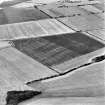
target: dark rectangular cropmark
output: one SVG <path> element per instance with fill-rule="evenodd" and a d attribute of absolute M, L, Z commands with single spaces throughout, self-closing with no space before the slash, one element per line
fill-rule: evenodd
<path fill-rule="evenodd" d="M 92 52 L 101 48 L 105 47 L 105 45 L 99 42 L 94 39 L 91 38 L 84 34 L 80 33 L 71 33 L 67 34 L 57 35 L 52 36 L 48 36 L 37 38 L 22 39 L 18 40 L 14 40 L 13 43 L 15 47 L 16 48 L 22 52 L 36 60 L 41 63 L 45 65 L 50 67 L 51 66 L 57 65 L 69 60 L 70 60 L 76 57 Z"/>

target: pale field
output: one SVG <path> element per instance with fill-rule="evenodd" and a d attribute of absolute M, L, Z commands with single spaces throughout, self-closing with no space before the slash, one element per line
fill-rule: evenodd
<path fill-rule="evenodd" d="M 61 23 L 59 22 L 55 19 L 44 19 L 46 20 L 33 21 L 18 23 L 11 24 L 1 25 L 0 28 L 0 40 L 12 40 L 19 39 L 23 38 L 21 39 L 27 38 L 25 39 L 30 38 L 35 38 L 43 36 L 50 36 L 58 34 L 59 35 L 65 33 L 71 33 L 75 32 L 71 29 L 67 27 Z"/>
<path fill-rule="evenodd" d="M 104 99 L 105 92 L 104 87 L 105 89 L 104 81 L 105 83 L 105 77 L 104 79 L 105 71 L 105 61 L 103 61 L 103 62 L 79 69 L 78 70 L 71 73 L 66 76 L 58 78 L 47 80 L 37 83 L 31 84 L 30 86 L 36 89 L 42 90 L 43 94 L 30 100 L 28 100 L 24 102 L 19 104 L 20 105 L 104 105 L 105 103 L 105 97 Z"/>
<path fill-rule="evenodd" d="M 0 41 L 0 50 L 6 47 L 9 47 L 10 45 L 8 41 Z"/>
<path fill-rule="evenodd" d="M 66 8 L 61 7 L 63 8 L 60 8 L 60 5 L 52 4 L 53 5 L 49 5 L 45 6 L 47 5 L 39 6 L 39 9 L 43 11 L 52 17 L 59 17 L 63 16 L 61 17 L 66 16 L 71 16 L 72 17 L 74 15 L 83 14 L 81 15 L 86 14 L 82 9 L 76 6 L 71 7 L 67 8 L 65 7 Z"/>
<path fill-rule="evenodd" d="M 0 41 L 0 44 L 3 44 L 2 49 L 0 49 L 0 105 L 5 105 L 5 100 L 7 91 L 18 90 L 16 91 L 22 90 L 20 91 L 25 90 L 29 90 L 31 89 L 32 91 L 32 88 L 25 85 L 26 82 L 31 81 L 35 79 L 36 79 L 40 78 L 44 76 L 44 77 L 49 76 L 57 74 L 56 73 L 43 65 L 34 60 L 27 56 L 23 54 L 14 48 L 10 47 L 10 45 L 7 49 L 6 43 L 2 43 Z"/>
<path fill-rule="evenodd" d="M 103 61 L 103 62 L 91 65 L 91 66 L 81 68 L 76 70 L 76 71 L 69 73 L 68 74 L 61 77 L 57 77 L 53 79 L 43 80 L 42 82 L 36 83 L 38 82 L 30 84 L 29 86 L 33 87 L 38 89 L 39 88 L 43 90 L 46 95 L 51 96 L 49 95 L 54 96 L 54 95 L 57 96 L 63 95 L 63 93 L 68 96 L 70 95 L 71 96 L 79 96 L 77 97 L 81 96 L 85 97 L 86 96 L 90 97 L 93 96 L 103 96 L 104 92 L 104 85 L 105 77 L 104 79 L 105 65 L 105 61 Z"/>
<path fill-rule="evenodd" d="M 73 28 L 74 29 L 78 31 L 78 30 L 85 31 L 89 31 L 93 30 L 102 29 L 104 28 L 104 20 L 100 18 L 95 16 L 96 15 L 91 14 L 89 15 L 80 16 L 70 17 L 61 18 L 57 19 L 64 23 L 68 26 Z"/>
<path fill-rule="evenodd" d="M 105 18 L 105 13 L 101 13 L 97 14 L 97 16 L 103 19 Z M 104 25 L 104 27 L 105 27 L 105 26 Z"/>
<path fill-rule="evenodd" d="M 87 32 L 91 34 L 92 34 L 92 35 L 97 37 L 98 38 L 103 39 L 101 40 L 105 40 L 105 29 L 100 30 L 102 29 L 98 30 L 94 30 Z"/>
<path fill-rule="evenodd" d="M 88 15 L 92 13 L 94 13 L 96 15 L 103 12 L 104 10 L 104 4 L 100 4 L 102 3 L 98 4 L 88 5 L 78 6 L 70 6 L 66 4 L 63 4 L 65 5 L 58 3 L 60 4 L 53 3 L 52 4 L 46 5 L 38 6 L 38 8 L 46 13 L 52 17 L 59 17 L 70 16 L 71 17 L 75 15 L 80 15 L 84 17 L 84 15 Z M 70 4 L 72 5 L 72 3 Z M 66 7 L 67 6 L 69 7 Z"/>
<path fill-rule="evenodd" d="M 74 97 L 76 98 L 72 97 L 58 97 L 54 98 L 55 97 L 51 98 L 48 98 L 34 99 L 18 104 L 21 105 L 104 105 L 105 104 L 105 100 L 104 102 L 105 98 L 97 98 L 89 97 L 91 98 L 87 97 L 89 98 L 83 97 Z"/>

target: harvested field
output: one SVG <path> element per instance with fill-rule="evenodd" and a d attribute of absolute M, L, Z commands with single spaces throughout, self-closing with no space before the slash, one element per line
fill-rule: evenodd
<path fill-rule="evenodd" d="M 48 68 L 34 60 L 26 55 L 22 53 L 14 48 L 10 47 L 6 48 L 5 48 L 1 50 L 0 51 L 0 63 L 1 61 L 0 73 L 2 74 L 4 73 L 5 78 L 7 78 L 11 80 L 13 75 L 15 76 L 13 77 L 15 77 L 24 83 L 29 81 L 30 80 L 37 79 L 39 78 L 48 76 L 53 74 L 54 73 L 55 75 L 55 72 L 54 72 Z M 6 73 L 3 72 L 6 71 Z M 37 74 L 38 71 L 38 76 Z"/>
<path fill-rule="evenodd" d="M 48 6 L 44 5 L 46 6 L 40 6 L 39 9 L 47 14 L 52 17 L 59 17 L 72 16 L 70 17 L 77 15 L 82 15 L 86 13 L 80 8 L 75 6 L 69 7 L 63 6 L 65 7 L 58 5 L 53 5 L 52 7 Z"/>
<path fill-rule="evenodd" d="M 103 11 L 105 10 L 105 6 L 104 8 L 105 3 L 104 1 L 104 3 L 94 4 L 95 7 Z"/>
<path fill-rule="evenodd" d="M 51 36 L 55 34 L 69 33 L 73 33 L 74 31 L 71 29 L 67 27 L 61 23 L 54 19 L 48 19 L 44 20 L 36 21 L 25 22 L 12 24 L 2 25 L 0 27 L 0 40 L 9 40 L 28 38 L 32 38 L 44 36 Z"/>
<path fill-rule="evenodd" d="M 90 15 L 78 16 L 72 17 L 58 18 L 58 20 L 62 22 L 66 25 L 70 27 L 71 27 L 77 31 L 81 31 L 79 30 L 83 31 L 87 31 L 99 29 L 103 29 L 104 27 L 104 20 L 92 14 L 88 14 Z"/>
<path fill-rule="evenodd" d="M 89 98 L 85 97 L 80 98 L 82 97 L 53 97 L 51 98 L 41 98 L 37 100 L 34 98 L 33 99 L 28 101 L 29 102 L 25 102 L 18 105 L 30 105 L 28 104 L 33 105 L 101 105 L 99 104 L 104 105 L 105 104 L 104 100 L 105 100 L 104 98 L 99 98 L 87 97 Z"/>
<path fill-rule="evenodd" d="M 103 30 L 94 30 L 87 32 L 90 33 L 92 35 L 93 35 L 103 40 L 105 40 L 105 29 L 101 29 Z"/>
<path fill-rule="evenodd" d="M 31 90 L 33 89 L 25 85 L 25 82 L 31 81 L 32 80 L 37 79 L 48 76 L 54 75 L 57 73 L 55 72 L 41 64 L 27 56 L 23 54 L 14 48 L 13 48 L 9 46 L 7 47 L 9 48 L 5 48 L 6 46 L 6 42 L 5 45 L 2 50 L 1 48 L 0 51 L 0 105 L 5 105 L 6 100 L 4 99 L 6 99 L 6 95 L 8 91 L 12 91 L 15 90 L 20 91 L 27 90 Z M 5 43 L 0 43 L 1 44 L 3 45 Z"/>
<path fill-rule="evenodd" d="M 97 9 L 95 6 L 90 5 L 86 5 L 84 6 L 80 6 L 80 8 L 81 8 L 85 11 L 90 12 L 95 14 L 100 13 L 102 13 L 102 10 Z"/>
<path fill-rule="evenodd" d="M 96 14 L 96 16 L 98 16 L 100 18 L 104 19 L 105 15 L 104 11 L 103 13 Z"/>
<path fill-rule="evenodd" d="M 51 79 L 44 80 L 38 83 L 36 82 L 28 85 L 36 89 L 37 88 L 43 87 L 40 89 L 43 89 L 45 94 L 43 97 L 61 97 L 59 96 L 63 97 L 67 97 L 65 96 L 72 97 L 77 97 L 75 96 L 82 97 L 103 97 L 105 94 L 104 88 L 105 88 L 104 84 L 105 78 L 104 80 L 105 65 L 105 61 L 91 65 L 90 66 L 81 68 L 76 71 L 69 73 L 67 75 L 60 77 L 58 77 Z"/>

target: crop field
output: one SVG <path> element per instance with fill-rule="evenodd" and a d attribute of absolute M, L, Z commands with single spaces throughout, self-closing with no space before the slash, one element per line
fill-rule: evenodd
<path fill-rule="evenodd" d="M 9 104 L 12 105 L 105 105 L 104 97 L 105 99 L 105 86 L 104 84 L 105 80 L 104 76 L 105 70 L 105 37 L 104 16 L 105 12 L 104 7 L 105 2 L 101 3 L 100 1 L 94 2 L 96 1 L 81 1 L 83 2 L 64 3 L 60 3 L 60 2 L 43 5 L 34 4 L 30 2 L 23 3 L 6 8 L 0 8 L 0 105 L 6 105 L 7 101 L 7 93 L 15 91 L 22 92 L 32 90 L 41 92 L 41 95 L 25 101 L 21 103 Z M 18 94 L 16 95 L 20 98 Z M 26 96 L 23 94 L 24 98 Z"/>
<path fill-rule="evenodd" d="M 105 45 L 81 33 L 72 33 L 70 34 L 56 35 L 50 36 L 46 36 L 38 38 L 24 39 L 16 40 L 12 41 L 13 44 L 15 48 L 16 48 L 22 52 L 26 54 L 36 60 L 45 65 L 49 67 L 53 66 L 58 65 L 74 58 L 91 52 L 95 51 L 104 47 L 105 47 Z"/>
<path fill-rule="evenodd" d="M 43 36 L 50 36 L 54 34 L 56 34 L 60 35 L 61 32 L 61 34 L 64 33 L 70 33 L 68 32 L 72 33 L 74 32 L 73 30 L 67 27 L 61 23 L 54 19 L 44 19 L 46 20 L 33 21 L 18 23 L 2 25 L 0 27 L 0 33 L 3 33 L 1 34 L 0 35 L 0 40 L 13 40 L 18 39 L 31 38 L 35 38 Z"/>
<path fill-rule="evenodd" d="M 7 24 L 16 23 L 28 21 L 37 20 L 46 19 L 50 17 L 39 10 L 35 9 L 34 7 L 24 8 L 19 8 L 11 7 L 9 8 L 1 9 L 0 12 L 0 25 Z"/>

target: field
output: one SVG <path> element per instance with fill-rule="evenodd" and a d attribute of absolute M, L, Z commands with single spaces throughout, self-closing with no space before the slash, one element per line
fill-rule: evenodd
<path fill-rule="evenodd" d="M 63 5 L 54 3 L 46 5 L 40 6 L 37 5 L 36 9 L 31 2 L 24 3 L 6 8 L 0 8 L 0 105 L 5 105 L 6 103 L 7 91 L 17 91 L 32 90 L 41 91 L 42 94 L 30 100 L 26 100 L 18 105 L 104 105 L 105 103 L 104 99 L 105 93 L 105 86 L 104 84 L 105 80 L 104 76 L 105 68 L 105 63 L 104 59 L 100 62 L 96 63 L 86 66 L 87 62 L 88 64 L 94 58 L 105 54 L 105 37 L 104 33 L 105 29 L 104 24 L 104 9 L 103 4 L 98 2 L 90 1 L 91 2 L 71 3 L 64 3 Z M 69 69 L 70 72 L 60 76 L 59 75 L 68 71 Z M 76 67 L 75 71 L 70 71 Z M 34 82 L 37 80 L 40 82 Z M 46 80 L 42 78 L 47 78 Z M 84 67 L 81 66 L 85 65 Z"/>

